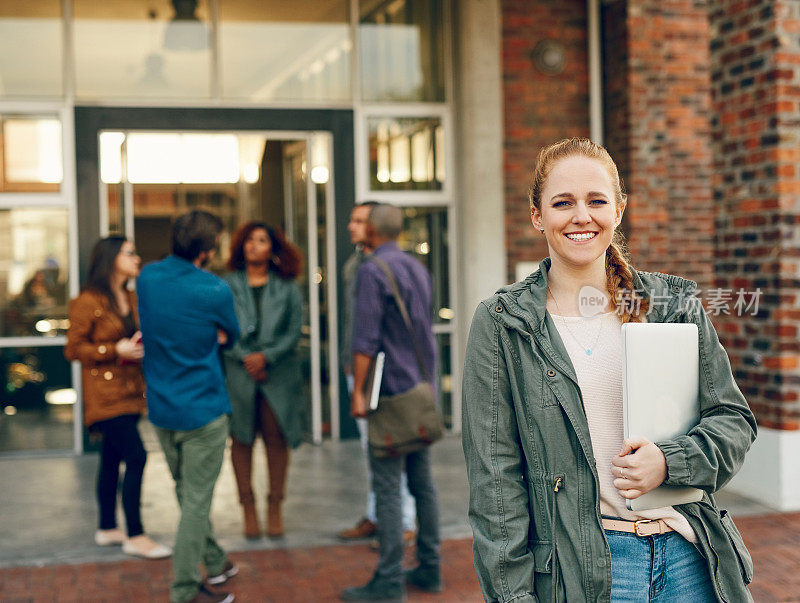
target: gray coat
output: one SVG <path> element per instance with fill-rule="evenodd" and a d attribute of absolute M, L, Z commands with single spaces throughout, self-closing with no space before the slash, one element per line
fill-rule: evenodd
<path fill-rule="evenodd" d="M 306 402 L 303 398 L 303 386 L 296 346 L 301 334 L 302 318 L 302 300 L 299 287 L 294 280 L 285 280 L 272 271 L 262 295 L 260 308 L 256 308 L 245 271 L 238 271 L 226 275 L 225 279 L 233 291 L 235 308 L 242 335 L 235 345 L 223 352 L 227 386 L 233 410 L 231 420 L 231 435 L 238 441 L 251 445 L 254 440 L 255 404 L 256 386 L 260 389 L 276 416 L 288 444 L 293 448 L 301 444 L 305 428 Z M 245 369 L 241 359 L 252 352 L 262 352 L 267 358 L 268 380 L 257 385 Z M 261 329 L 256 333 L 257 311 L 261 317 Z"/>
<path fill-rule="evenodd" d="M 463 441 L 470 486 L 470 522 L 473 529 L 475 566 L 486 601 L 611 601 L 611 556 L 601 523 L 598 476 L 580 390 L 574 368 L 546 307 L 548 258 L 538 270 L 523 281 L 505 288 L 479 305 L 471 326 L 463 378 Z M 698 537 L 697 547 L 704 556 L 719 601 L 735 603 L 752 600 L 746 586 L 752 579 L 753 563 L 729 514 L 717 507 L 712 494 L 723 486 L 736 474 L 756 434 L 756 421 L 733 378 L 728 358 L 706 313 L 699 304 L 687 303 L 697 284 L 674 276 L 634 272 L 636 288 L 658 296 L 647 319 L 651 322 L 693 322 L 699 327 L 701 422 L 686 435 L 656 443 L 665 455 L 668 472 L 666 484 L 704 489 L 703 501 L 674 507 L 686 518 Z"/>

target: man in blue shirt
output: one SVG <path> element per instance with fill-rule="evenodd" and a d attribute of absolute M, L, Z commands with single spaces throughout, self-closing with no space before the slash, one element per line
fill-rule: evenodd
<path fill-rule="evenodd" d="M 346 588 L 340 596 L 345 600 L 391 600 L 404 598 L 406 582 L 430 592 L 440 592 L 442 588 L 440 572 L 440 546 L 436 490 L 432 480 L 429 447 L 419 451 L 394 457 L 379 458 L 370 453 L 370 466 L 373 474 L 372 485 L 375 493 L 380 557 L 374 576 L 366 586 Z M 355 417 L 365 417 L 367 410 L 364 385 L 373 358 L 381 351 L 386 354 L 380 396 L 389 396 L 406 392 L 424 380 L 414 349 L 410 333 L 395 302 L 387 276 L 375 262 L 368 259 L 358 269 L 356 284 L 355 323 L 353 338 L 353 364 L 354 386 L 350 413 Z M 398 208 L 380 203 L 371 210 L 368 223 L 369 245 L 375 250 L 373 256 L 382 259 L 392 272 L 409 315 L 415 338 L 421 350 L 422 362 L 428 375 L 436 375 L 436 346 L 432 328 L 432 277 L 421 263 L 400 249 L 396 242 L 402 228 L 402 213 Z M 403 547 L 400 483 L 404 464 L 407 473 L 408 487 L 416 501 L 418 530 L 417 539 L 417 567 L 404 574 L 402 569 Z"/>
<path fill-rule="evenodd" d="M 220 346 L 231 345 L 239 337 L 239 327 L 235 313 L 232 292 L 223 280 L 202 269 L 215 254 L 223 223 L 215 216 L 205 211 L 193 211 L 178 217 L 172 233 L 172 255 L 143 269 L 137 283 L 140 323 L 144 348 L 143 370 L 147 384 L 148 416 L 157 434 L 176 485 L 176 492 L 181 512 L 174 550 L 171 601 L 175 603 L 195 602 L 228 603 L 234 600 L 233 594 L 215 593 L 206 588 L 199 570 L 200 561 L 206 566 L 208 584 L 222 584 L 239 571 L 214 539 L 210 518 L 213 490 L 221 468 L 228 431 L 231 408 L 219 355 Z"/>

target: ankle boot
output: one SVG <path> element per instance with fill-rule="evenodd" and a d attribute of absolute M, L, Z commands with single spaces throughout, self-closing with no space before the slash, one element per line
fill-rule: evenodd
<path fill-rule="evenodd" d="M 232 463 L 236 480 L 239 498 L 243 513 L 243 533 L 246 538 L 255 539 L 260 537 L 260 530 L 251 483 L 252 461 L 252 447 L 232 439 L 231 453 Z"/>
<path fill-rule="evenodd" d="M 282 497 L 279 498 L 272 495 L 268 496 L 267 515 L 267 528 L 266 532 L 268 537 L 273 538 L 277 538 L 283 536 L 284 532 L 282 517 Z"/>

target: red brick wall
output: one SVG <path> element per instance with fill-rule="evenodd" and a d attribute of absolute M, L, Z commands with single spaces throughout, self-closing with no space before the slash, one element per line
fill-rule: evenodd
<path fill-rule="evenodd" d="M 795 430 L 800 428 L 800 384 L 798 330 L 800 323 L 800 254 L 798 228 L 800 221 L 800 33 L 800 3 L 793 1 L 760 0 L 742 1 L 714 0 L 711 4 L 713 78 L 712 95 L 715 116 L 713 138 L 715 160 L 714 191 L 718 206 L 716 284 L 723 289 L 763 290 L 758 316 L 724 316 L 718 321 L 740 383 L 762 426 Z"/>
<path fill-rule="evenodd" d="M 537 156 L 542 147 L 563 138 L 573 136 L 588 136 L 588 88 L 586 0 L 503 0 L 502 5 L 505 136 L 504 170 L 505 174 L 507 262 L 509 281 L 515 280 L 515 265 L 521 261 L 535 261 L 547 256 L 547 248 L 543 238 L 530 224 L 527 191 Z M 563 45 L 566 59 L 563 72 L 556 75 L 546 75 L 533 66 L 532 53 L 541 40 L 555 40 Z"/>

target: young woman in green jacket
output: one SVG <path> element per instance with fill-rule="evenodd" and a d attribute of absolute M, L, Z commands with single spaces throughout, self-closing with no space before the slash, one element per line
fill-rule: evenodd
<path fill-rule="evenodd" d="M 295 279 L 302 269 L 302 255 L 299 249 L 287 240 L 280 230 L 259 222 L 247 222 L 233 234 L 228 268 L 232 271 L 225 277 L 233 292 L 235 308 L 242 334 L 236 344 L 223 352 L 227 385 L 233 411 L 231 417 L 232 461 L 244 518 L 244 536 L 258 539 L 260 533 L 251 481 L 253 444 L 257 433 L 261 434 L 265 444 L 269 477 L 266 533 L 270 537 L 279 537 L 284 533 L 281 506 L 284 495 L 290 448 L 298 446 L 302 440 L 306 402 L 302 397 L 302 381 L 296 347 L 301 334 L 302 318 L 302 297 Z"/>
<path fill-rule="evenodd" d="M 712 495 L 735 475 L 757 432 L 754 417 L 733 379 L 728 358 L 707 315 L 694 297 L 695 283 L 673 276 L 638 272 L 629 265 L 618 229 L 626 204 L 616 166 L 605 149 L 586 139 L 563 139 L 540 152 L 530 197 L 532 223 L 546 238 L 550 255 L 528 279 L 505 288 L 478 306 L 470 332 L 464 371 L 463 439 L 470 485 L 470 519 L 474 536 L 475 567 L 486 601 L 748 601 L 753 563 L 728 513 L 718 509 Z M 693 322 L 699 330 L 701 422 L 686 435 L 655 443 L 642 438 L 623 439 L 621 325 L 626 322 Z M 625 503 L 663 484 L 704 489 L 701 502 L 636 512 L 628 511 Z M 586 285 L 606 295 L 606 306 L 596 315 L 586 318 L 578 294 Z"/>

